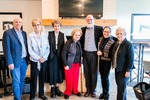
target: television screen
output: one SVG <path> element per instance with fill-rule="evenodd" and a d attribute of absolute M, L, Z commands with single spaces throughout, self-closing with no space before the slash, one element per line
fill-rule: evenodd
<path fill-rule="evenodd" d="M 92 14 L 95 18 L 98 18 L 103 16 L 103 0 L 59 0 L 59 17 L 65 18 L 66 17 L 77 17 L 82 18 L 83 16 L 83 18 L 87 16 L 88 14 Z"/>

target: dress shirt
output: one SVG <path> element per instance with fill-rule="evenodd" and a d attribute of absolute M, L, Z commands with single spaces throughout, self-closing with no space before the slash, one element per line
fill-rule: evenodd
<path fill-rule="evenodd" d="M 22 46 L 22 58 L 25 58 L 27 55 L 26 47 L 25 46 L 24 39 L 22 34 L 22 30 L 19 30 L 19 31 L 15 29 L 16 32 L 20 42 Z"/>
<path fill-rule="evenodd" d="M 37 36 L 35 32 L 33 32 L 29 34 L 28 39 L 28 49 L 30 56 L 30 60 L 34 62 L 37 62 L 38 64 L 38 68 L 40 71 L 40 65 L 39 58 L 43 57 L 46 61 L 50 52 L 50 49 L 48 48 L 50 48 L 48 40 L 48 38 L 47 34 L 46 34 L 42 32 L 40 36 Z"/>
<path fill-rule="evenodd" d="M 55 31 L 55 37 L 56 49 L 57 50 L 58 38 L 59 33 L 56 33 Z"/>
<path fill-rule="evenodd" d="M 91 51 L 89 52 L 97 51 L 97 49 L 95 43 L 94 30 L 94 28 L 92 27 L 89 28 L 89 26 L 86 30 L 85 36 L 85 40 L 84 49 L 86 51 Z"/>

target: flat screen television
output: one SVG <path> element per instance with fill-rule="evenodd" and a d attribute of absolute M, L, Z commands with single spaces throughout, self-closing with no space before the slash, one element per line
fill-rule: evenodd
<path fill-rule="evenodd" d="M 59 0 L 59 17 L 65 18 L 69 17 L 70 18 L 74 17 L 81 18 L 85 18 L 88 14 L 92 14 L 95 18 L 101 18 L 103 15 L 103 0 Z"/>

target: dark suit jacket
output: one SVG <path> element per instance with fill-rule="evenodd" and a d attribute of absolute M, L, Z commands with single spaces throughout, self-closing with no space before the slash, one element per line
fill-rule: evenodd
<path fill-rule="evenodd" d="M 50 31 L 48 35 L 49 42 L 50 46 L 50 55 L 49 56 L 51 60 L 54 56 L 55 55 L 57 55 L 59 59 L 60 57 L 61 59 L 61 52 L 62 52 L 65 41 L 64 40 L 64 33 L 60 32 L 59 31 L 58 39 L 57 52 L 56 51 L 56 46 L 55 35 L 54 31 Z"/>
<path fill-rule="evenodd" d="M 22 56 L 22 46 L 20 42 L 17 34 L 14 29 L 13 27 L 12 29 L 10 29 L 4 32 L 3 37 L 3 49 L 6 62 L 7 65 L 12 64 L 14 64 L 14 67 L 17 68 L 19 67 L 21 62 Z M 27 39 L 26 32 L 24 31 L 22 31 L 23 39 L 24 37 L 24 41 L 26 48 L 26 52 L 27 50 Z"/>
<path fill-rule="evenodd" d="M 94 30 L 95 44 L 98 49 L 98 43 L 99 39 L 103 34 L 103 27 L 99 26 L 95 26 L 94 24 Z M 81 28 L 83 33 L 80 39 L 81 44 L 82 48 L 83 51 L 84 49 L 85 38 L 86 28 L 88 27 L 83 27 Z"/>
<path fill-rule="evenodd" d="M 124 72 L 129 71 L 133 68 L 134 62 L 134 52 L 132 44 L 126 39 L 125 38 L 123 42 L 122 42 L 118 51 L 116 63 L 117 63 L 116 66 L 116 71 L 119 72 Z M 112 57 L 114 57 L 115 52 L 117 48 L 118 43 L 116 42 L 114 45 L 113 52 L 112 53 Z"/>

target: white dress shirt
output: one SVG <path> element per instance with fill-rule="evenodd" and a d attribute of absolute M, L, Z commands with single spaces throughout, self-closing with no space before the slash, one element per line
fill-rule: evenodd
<path fill-rule="evenodd" d="M 46 61 L 50 52 L 50 48 L 48 40 L 48 35 L 42 32 L 40 36 L 37 36 L 35 32 L 31 32 L 33 33 L 30 33 L 27 40 L 28 44 L 28 49 L 30 56 L 30 60 L 34 62 L 37 62 L 38 64 L 38 68 L 40 71 L 40 62 L 38 61 L 40 57 L 43 57 Z"/>

